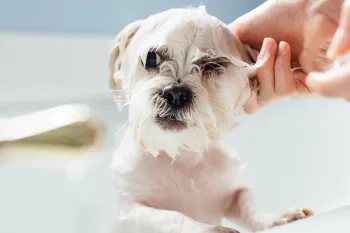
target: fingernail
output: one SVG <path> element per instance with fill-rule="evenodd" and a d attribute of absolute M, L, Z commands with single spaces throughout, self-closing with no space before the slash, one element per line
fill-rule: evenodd
<path fill-rule="evenodd" d="M 278 54 L 281 55 L 282 55 L 287 52 L 289 44 L 286 42 L 282 41 L 279 43 L 278 50 Z"/>
<path fill-rule="evenodd" d="M 327 52 L 327 57 L 330 59 L 334 59 L 338 56 L 338 52 L 339 48 L 341 45 L 341 41 L 343 40 L 344 34 L 344 30 L 341 28 L 339 28 L 336 32 L 334 36 Z"/>
<path fill-rule="evenodd" d="M 263 42 L 262 49 L 260 52 L 259 56 L 259 60 L 264 61 L 268 60 L 270 56 L 273 45 L 273 40 L 270 38 L 265 38 Z"/>
<path fill-rule="evenodd" d="M 266 48 L 266 50 L 271 51 L 273 44 L 273 39 L 271 38 L 265 38 L 264 41 Z"/>

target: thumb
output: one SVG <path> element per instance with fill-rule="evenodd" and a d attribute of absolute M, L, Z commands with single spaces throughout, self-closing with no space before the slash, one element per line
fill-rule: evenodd
<path fill-rule="evenodd" d="M 340 20 L 340 24 L 338 29 L 334 36 L 330 46 L 328 52 L 327 56 L 331 59 L 335 59 L 336 57 L 341 56 L 349 50 L 350 50 L 350 0 L 346 0 L 343 5 Z"/>
<path fill-rule="evenodd" d="M 343 67 L 323 73 L 310 73 L 307 78 L 306 81 L 307 86 L 312 90 L 322 95 L 330 97 L 342 97 L 348 99 L 350 98 L 350 65 L 345 65 Z"/>

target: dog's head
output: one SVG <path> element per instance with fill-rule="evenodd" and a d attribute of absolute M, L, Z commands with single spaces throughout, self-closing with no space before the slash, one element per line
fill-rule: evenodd
<path fill-rule="evenodd" d="M 191 150 L 200 153 L 207 148 L 209 141 L 218 139 L 235 124 L 234 117 L 242 113 L 242 106 L 247 100 L 251 93 L 248 77 L 254 74 L 254 67 L 250 63 L 249 55 L 257 55 L 248 52 L 222 22 L 206 13 L 204 7 L 189 9 L 173 9 L 151 16 L 147 19 L 134 22 L 125 27 L 116 37 L 110 61 L 110 84 L 118 99 L 126 95 L 128 99 L 129 109 L 129 122 L 133 130 L 135 140 L 147 151 L 156 156 L 159 151 L 164 151 L 174 158 L 180 148 Z"/>

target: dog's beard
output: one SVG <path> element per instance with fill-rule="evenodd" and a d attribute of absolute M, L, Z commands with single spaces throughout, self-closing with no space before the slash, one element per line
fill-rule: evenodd
<path fill-rule="evenodd" d="M 235 85 L 209 93 L 201 86 L 190 86 L 196 95 L 187 107 L 179 109 L 174 109 L 168 105 L 164 99 L 160 97 L 161 90 L 170 83 L 174 82 L 174 78 L 161 76 L 139 82 L 135 85 L 131 95 L 129 111 L 129 119 L 135 141 L 146 151 L 156 157 L 162 150 L 174 159 L 178 155 L 180 151 L 186 150 L 194 152 L 201 156 L 207 149 L 210 141 L 221 139 L 222 134 L 226 132 L 235 125 L 234 117 L 236 109 L 234 98 L 232 101 L 232 92 L 237 93 L 237 101 L 241 103 L 245 90 L 239 85 Z"/>
<path fill-rule="evenodd" d="M 148 70 L 135 63 L 126 65 L 127 77 L 133 77 L 129 87 L 131 91 L 131 98 L 129 104 L 129 122 L 132 128 L 135 140 L 146 151 L 156 156 L 163 150 L 174 159 L 181 149 L 192 151 L 200 155 L 207 149 L 210 141 L 220 139 L 223 133 L 233 126 L 233 119 L 239 104 L 243 103 L 246 98 L 242 98 L 243 94 L 248 83 L 247 69 L 248 65 L 223 52 L 202 52 L 194 45 L 190 46 L 185 57 L 183 53 L 184 49 L 176 42 L 177 49 L 168 49 L 170 59 L 165 61 L 158 70 Z M 180 83 L 188 87 L 196 95 L 189 106 L 176 110 L 169 107 L 162 98 L 159 98 L 158 93 L 171 83 Z M 193 61 L 198 61 L 201 66 L 207 60 L 206 56 L 216 56 L 221 57 L 227 57 L 227 67 L 219 72 L 207 73 L 203 74 L 199 65 Z M 135 52 L 140 55 L 139 64 L 146 64 L 146 55 L 149 50 L 145 52 Z M 130 53 L 130 62 L 132 57 L 134 53 Z M 175 47 L 167 44 L 167 48 Z"/>
<path fill-rule="evenodd" d="M 216 122 L 214 114 L 209 105 L 205 104 L 205 95 L 198 95 L 186 108 L 176 109 L 171 108 L 159 95 L 159 91 L 170 82 L 174 82 L 172 78 L 162 77 L 145 81 L 141 81 L 135 85 L 130 102 L 129 115 L 129 119 L 133 132 L 134 138 L 141 147 L 146 151 L 156 156 L 162 151 L 166 152 L 169 156 L 175 159 L 180 150 L 187 150 L 192 151 L 198 154 L 202 154 L 206 150 L 211 136 L 217 133 Z"/>

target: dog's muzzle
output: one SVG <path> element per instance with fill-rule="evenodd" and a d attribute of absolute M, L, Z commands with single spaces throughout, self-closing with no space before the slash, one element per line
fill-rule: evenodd
<path fill-rule="evenodd" d="M 187 124 L 185 119 L 183 119 L 184 113 L 190 111 L 191 106 L 193 102 L 194 95 L 190 88 L 184 85 L 180 84 L 172 84 L 167 86 L 158 93 L 159 98 L 162 99 L 163 105 L 160 112 L 156 115 L 155 121 L 163 130 L 180 131 L 186 128 Z"/>

